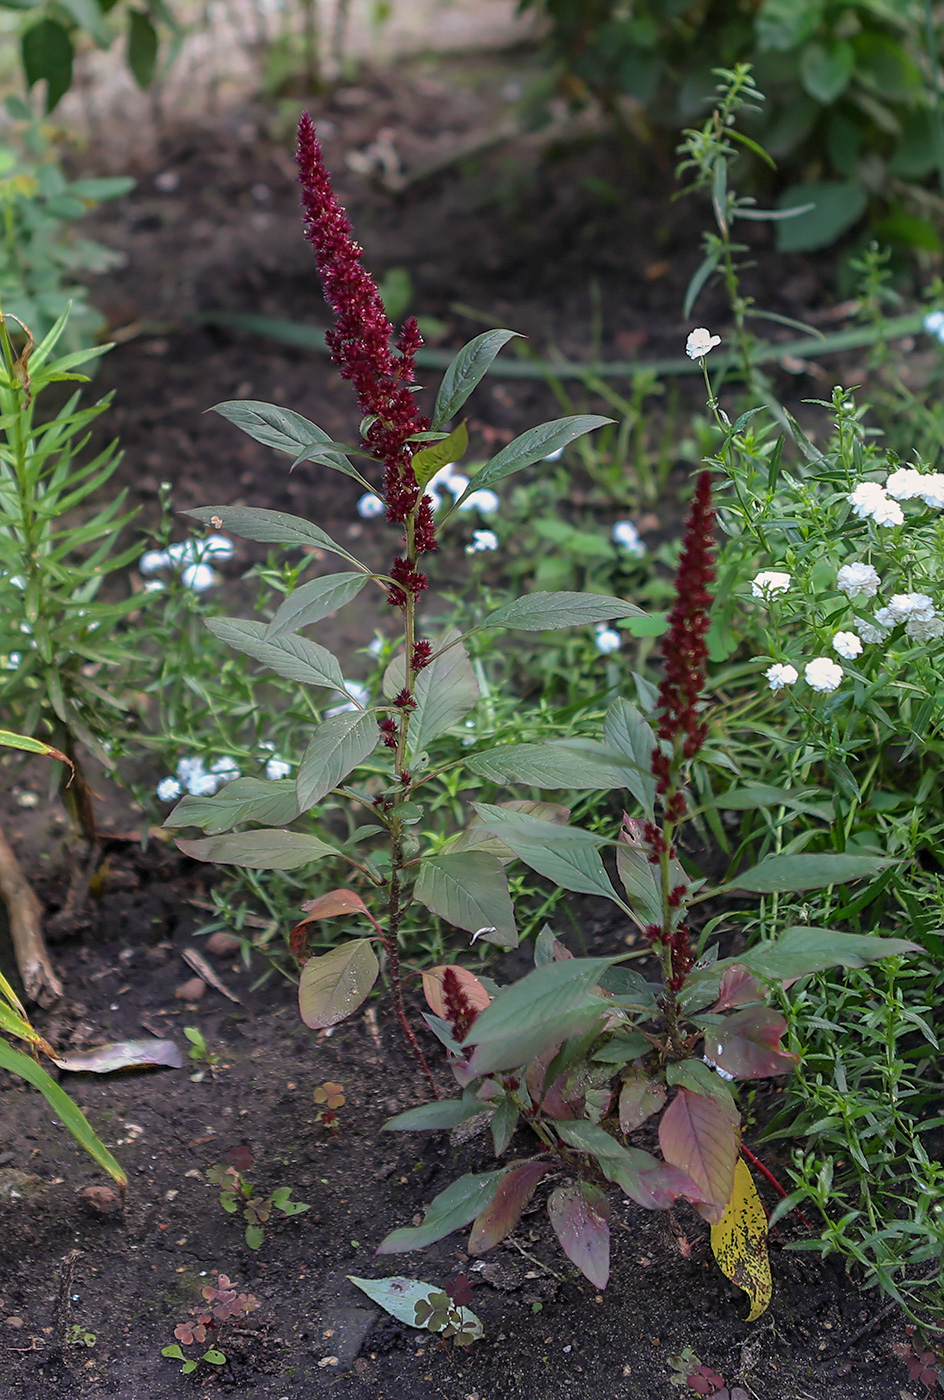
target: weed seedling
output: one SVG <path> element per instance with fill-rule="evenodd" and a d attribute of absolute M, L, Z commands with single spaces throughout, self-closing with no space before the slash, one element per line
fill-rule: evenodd
<path fill-rule="evenodd" d="M 317 1118 L 334 1136 L 338 1136 L 338 1121 L 337 1110 L 345 1104 L 346 1100 L 342 1085 L 330 1081 L 326 1081 L 314 1090 L 313 1094 L 314 1102 L 318 1107 Z"/>
<path fill-rule="evenodd" d="M 210 1182 L 220 1187 L 220 1203 L 224 1210 L 232 1214 L 241 1211 L 246 1223 L 245 1239 L 248 1247 L 254 1250 L 260 1249 L 264 1239 L 264 1227 L 274 1208 L 287 1217 L 303 1213 L 310 1209 L 310 1205 L 290 1200 L 292 1187 L 278 1187 L 262 1200 L 257 1197 L 255 1187 L 242 1173 L 251 1166 L 253 1158 L 250 1149 L 244 1145 L 228 1153 L 229 1165 L 220 1162 L 209 1169 L 207 1175 Z"/>
<path fill-rule="evenodd" d="M 207 1285 L 201 1289 L 202 1303 L 194 1306 L 190 1311 L 193 1320 L 178 1324 L 173 1332 L 178 1342 L 162 1348 L 161 1354 L 166 1357 L 182 1361 L 181 1374 L 189 1374 L 196 1370 L 202 1360 L 213 1366 L 224 1366 L 228 1360 L 219 1343 L 221 1330 L 231 1320 L 245 1316 L 261 1305 L 252 1294 L 237 1293 L 226 1274 L 218 1273 L 217 1286 Z M 195 1345 L 207 1347 L 199 1357 L 187 1357 L 181 1345 L 189 1347 Z"/>
<path fill-rule="evenodd" d="M 190 1044 L 188 1056 L 196 1064 L 202 1066 L 191 1078 L 192 1082 L 201 1082 L 208 1071 L 213 1075 L 219 1066 L 222 1058 L 218 1053 L 210 1051 L 202 1033 L 197 1027 L 183 1027 L 183 1034 Z"/>

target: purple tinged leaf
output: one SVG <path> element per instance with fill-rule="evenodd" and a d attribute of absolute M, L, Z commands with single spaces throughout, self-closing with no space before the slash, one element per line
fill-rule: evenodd
<path fill-rule="evenodd" d="M 610 1267 L 609 1203 L 603 1191 L 588 1184 L 582 1184 L 557 1188 L 551 1195 L 548 1202 L 548 1214 L 555 1233 L 565 1254 L 594 1286 L 602 1290 L 608 1283 Z"/>
<path fill-rule="evenodd" d="M 750 1006 L 727 1017 L 722 1024 L 705 1029 L 705 1052 L 709 1059 L 721 1069 L 738 1079 L 757 1079 L 790 1072 L 796 1067 L 799 1057 L 784 1050 L 780 1043 L 787 1024 L 782 1015 L 766 1006 Z"/>
<path fill-rule="evenodd" d="M 299 985 L 299 1012 L 304 1024 L 313 1029 L 323 1029 L 343 1021 L 361 1005 L 371 990 L 379 972 L 379 964 L 369 939 L 356 939 L 348 942 L 320 957 L 310 958 L 302 968 Z"/>
<path fill-rule="evenodd" d="M 625 1073 L 619 1101 L 619 1118 L 621 1131 L 625 1134 L 632 1132 L 644 1121 L 662 1108 L 666 1099 L 666 1087 L 661 1081 L 651 1078 L 643 1069 L 631 1068 Z"/>
<path fill-rule="evenodd" d="M 717 1100 L 680 1088 L 660 1120 L 659 1143 L 666 1161 L 688 1175 L 703 1194 L 705 1204 L 701 1214 L 713 1224 L 720 1220 L 731 1195 L 739 1147 L 739 1136 L 725 1109 Z"/>
<path fill-rule="evenodd" d="M 184 1062 L 181 1050 L 173 1041 L 162 1039 L 107 1043 L 87 1050 L 54 1056 L 54 1062 L 59 1068 L 76 1072 L 108 1073 L 128 1068 L 159 1067 L 181 1068 Z"/>
<path fill-rule="evenodd" d="M 717 1001 L 711 1010 L 716 1013 L 742 1006 L 764 1002 L 766 993 L 763 985 L 742 965 L 736 964 L 725 969 L 720 982 Z"/>
<path fill-rule="evenodd" d="M 471 1255 L 481 1255 L 505 1238 L 516 1226 L 525 1207 L 529 1203 L 540 1180 L 551 1168 L 550 1162 L 530 1161 L 506 1170 L 500 1181 L 491 1204 L 476 1218 L 469 1237 L 468 1250 Z"/>
<path fill-rule="evenodd" d="M 708 1199 L 691 1176 L 639 1149 L 626 1148 L 601 1127 L 585 1121 L 570 1123 L 555 1123 L 555 1131 L 566 1144 L 595 1158 L 605 1176 L 645 1209 L 657 1210 L 666 1209 L 681 1196 L 699 1205 Z"/>

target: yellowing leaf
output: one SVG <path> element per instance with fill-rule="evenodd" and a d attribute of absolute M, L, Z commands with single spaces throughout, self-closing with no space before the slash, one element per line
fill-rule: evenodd
<path fill-rule="evenodd" d="M 769 1305 L 772 1295 L 772 1282 L 767 1247 L 767 1223 L 765 1213 L 749 1169 L 743 1159 L 739 1157 L 735 1169 L 733 1191 L 721 1220 L 711 1226 L 710 1240 L 712 1251 L 723 1273 L 749 1296 L 752 1304 L 747 1321 L 756 1321 Z"/>

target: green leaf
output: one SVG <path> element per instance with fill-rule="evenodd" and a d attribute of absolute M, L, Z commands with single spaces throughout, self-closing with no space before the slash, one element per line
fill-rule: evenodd
<path fill-rule="evenodd" d="M 9 747 L 28 752 L 54 758 L 65 763 L 70 763 L 69 759 L 57 749 L 47 743 L 31 737 L 20 735 L 0 728 L 0 746 Z"/>
<path fill-rule="evenodd" d="M 472 477 L 460 501 L 472 492 L 504 478 L 554 453 L 579 437 L 614 420 L 596 415 L 573 415 L 545 423 L 526 432 L 513 440 Z"/>
<path fill-rule="evenodd" d="M 427 1211 L 421 1226 L 399 1228 L 386 1236 L 377 1249 L 376 1254 L 405 1252 L 423 1248 L 443 1238 L 471 1221 L 490 1205 L 497 1191 L 499 1181 L 504 1174 L 504 1169 L 476 1175 L 468 1174 L 458 1179 L 436 1196 Z"/>
<path fill-rule="evenodd" d="M 411 464 L 418 484 L 422 492 L 435 474 L 446 465 L 458 461 L 464 454 L 468 446 L 468 429 L 463 421 L 445 438 L 419 450 L 412 458 Z"/>
<path fill-rule="evenodd" d="M 332 442 L 330 435 L 297 412 L 264 402 L 251 400 L 222 401 L 210 410 L 227 419 L 249 436 L 263 444 L 293 457 L 293 466 L 311 460 L 339 471 L 360 482 L 362 478 L 344 454 L 335 450 L 325 449 L 324 444 Z"/>
<path fill-rule="evenodd" d="M 610 595 L 590 593 L 538 591 L 507 603 L 485 618 L 481 628 L 503 627 L 528 631 L 542 631 L 581 625 L 590 625 L 623 617 L 643 617 L 645 612 L 636 605 Z"/>
<path fill-rule="evenodd" d="M 183 513 L 213 528 L 226 530 L 246 539 L 264 543 L 276 543 L 310 550 L 314 547 L 345 558 L 365 572 L 370 572 L 357 559 L 337 544 L 318 526 L 301 518 L 277 511 L 239 506 L 216 506 L 196 508 Z"/>
<path fill-rule="evenodd" d="M 220 792 L 211 796 L 186 795 L 164 821 L 163 826 L 172 830 L 194 825 L 210 836 L 228 831 L 249 821 L 272 827 L 286 826 L 300 814 L 294 779 L 265 780 L 251 777 L 243 777 L 227 783 Z"/>
<path fill-rule="evenodd" d="M 830 105 L 844 92 L 855 70 L 855 51 L 847 39 L 841 38 L 807 44 L 801 56 L 800 75 L 804 88 L 817 101 L 823 105 Z"/>
<path fill-rule="evenodd" d="M 196 860 L 233 865 L 248 869 L 277 870 L 295 870 L 321 858 L 338 856 L 339 852 L 315 837 L 285 829 L 258 829 L 240 833 L 189 840 L 177 837 L 176 844 L 183 853 Z"/>
<path fill-rule="evenodd" d="M 331 716 L 318 727 L 308 745 L 301 761 L 296 779 L 296 789 L 300 810 L 307 811 L 331 791 L 375 749 L 381 737 L 374 711 L 354 710 Z"/>
<path fill-rule="evenodd" d="M 52 1110 L 81 1146 L 118 1183 L 123 1193 L 127 1186 L 127 1176 L 94 1131 L 82 1112 L 58 1083 L 27 1054 L 0 1039 L 0 1068 L 25 1079 L 41 1092 Z"/>
<path fill-rule="evenodd" d="M 606 1001 L 592 990 L 602 974 L 614 962 L 615 958 L 590 958 L 550 962 L 534 969 L 510 987 L 503 988 L 488 1007 L 478 1015 L 463 1044 L 475 1046 L 468 1069 L 475 1076 L 518 1067 L 531 1061 L 557 1042 L 586 1028 L 606 1007 Z"/>
<path fill-rule="evenodd" d="M 468 1098 L 435 1101 L 405 1111 L 386 1121 L 382 1126 L 382 1131 L 416 1131 L 450 1129 L 465 1121 L 486 1111 L 486 1106 L 474 1097 Z"/>
<path fill-rule="evenodd" d="M 791 980 L 836 966 L 859 968 L 882 958 L 920 952 L 920 946 L 908 940 L 847 933 L 818 927 L 792 926 L 785 930 L 778 940 L 763 940 L 741 956 L 717 962 L 712 972 L 737 964 L 758 976 L 776 980 Z"/>
<path fill-rule="evenodd" d="M 610 843 L 609 838 L 569 826 L 561 826 L 490 804 L 472 804 L 483 824 L 531 868 L 564 888 L 577 893 L 600 895 L 621 903 L 608 877 L 599 854 L 599 847 Z"/>
<path fill-rule="evenodd" d="M 697 1202 L 703 1200 L 703 1194 L 688 1174 L 667 1163 L 661 1162 L 650 1154 L 639 1149 L 625 1148 L 602 1127 L 582 1120 L 571 1122 L 557 1121 L 553 1128 L 566 1144 L 595 1158 L 607 1179 L 619 1185 L 623 1191 L 645 1209 L 666 1209 L 680 1196 Z"/>
<path fill-rule="evenodd" d="M 666 1086 L 660 1079 L 652 1077 L 643 1068 L 630 1068 L 624 1074 L 619 1100 L 619 1122 L 621 1131 L 625 1136 L 631 1133 L 650 1117 L 662 1108 L 666 1099 Z"/>
<path fill-rule="evenodd" d="M 411 757 L 427 748 L 433 740 L 450 729 L 468 714 L 481 695 L 480 687 L 466 650 L 461 643 L 453 644 L 459 633 L 452 628 L 438 642 L 435 649 L 450 648 L 419 672 L 414 685 L 413 696 L 416 706 L 410 715 L 407 749 Z"/>
<path fill-rule="evenodd" d="M 39 81 L 45 80 L 47 84 L 45 109 L 48 114 L 71 86 L 74 51 L 70 36 L 62 24 L 49 18 L 41 20 L 24 32 L 21 42 L 22 60 L 28 91 Z"/>
<path fill-rule="evenodd" d="M 372 989 L 379 972 L 379 964 L 370 939 L 359 939 L 349 941 L 321 956 L 307 959 L 301 971 L 298 996 L 300 1016 L 305 1025 L 312 1029 L 322 1029 L 333 1026 L 347 1018 L 360 1006 Z"/>
<path fill-rule="evenodd" d="M 212 1347 L 204 1352 L 201 1359 L 213 1365 L 224 1365 L 226 1361 L 226 1355 L 217 1348 Z M 262 1241 L 262 1231 L 258 1230 L 259 1238 L 259 1244 L 250 1243 L 249 1236 L 251 1231 L 257 1227 L 248 1227 L 246 1232 L 247 1240 L 251 1248 L 258 1248 Z"/>
<path fill-rule="evenodd" d="M 248 1247 L 253 1250 L 258 1250 L 262 1245 L 264 1241 L 264 1229 L 257 1224 L 248 1224 L 245 1231 L 245 1241 Z"/>
<path fill-rule="evenodd" d="M 519 333 L 503 329 L 493 329 L 477 336 L 462 348 L 444 373 L 437 396 L 432 419 L 432 427 L 439 430 L 461 408 L 488 370 L 491 364 L 504 345 L 514 338 L 520 338 Z"/>
<path fill-rule="evenodd" d="M 897 860 L 875 856 L 838 853 L 803 853 L 794 855 L 774 855 L 766 857 L 757 865 L 737 876 L 725 884 L 724 889 L 742 889 L 762 894 L 803 891 L 822 888 L 870 876 L 900 864 Z"/>
<path fill-rule="evenodd" d="M 814 251 L 832 244 L 862 218 L 867 206 L 867 197 L 864 187 L 857 182 L 821 181 L 789 187 L 778 198 L 778 205 L 782 209 L 812 205 L 811 209 L 776 225 L 777 250 L 786 253 Z"/>
<path fill-rule="evenodd" d="M 517 946 L 518 938 L 507 880 L 502 864 L 496 857 L 482 852 L 470 851 L 425 858 L 414 888 L 414 896 L 433 913 L 456 927 L 469 931 L 498 946 L 509 948 Z"/>
<path fill-rule="evenodd" d="M 766 784 L 751 783 L 730 789 L 714 798 L 715 806 L 725 810 L 754 810 L 765 807 L 782 806 L 801 813 L 829 821 L 834 820 L 834 808 L 831 802 L 809 802 L 803 789 L 798 793 Z M 809 794 L 820 790 L 808 789 Z"/>
<path fill-rule="evenodd" d="M 596 741 L 585 739 L 567 739 L 540 744 L 534 743 L 501 746 L 476 755 L 467 761 L 466 769 L 497 783 L 518 782 L 532 787 L 561 789 L 573 791 L 602 791 L 627 786 L 627 773 L 620 763 L 620 756 Z"/>
<path fill-rule="evenodd" d="M 434 1286 L 418 1280 L 402 1277 L 374 1280 L 348 1276 L 349 1280 L 364 1292 L 368 1297 L 401 1323 L 422 1330 L 429 1328 L 429 1322 L 416 1320 L 423 1305 L 435 1312 L 437 1304 L 445 1305 L 448 1301 L 442 1291 Z M 457 1309 L 463 1341 L 458 1335 L 455 1339 L 457 1344 L 467 1345 L 483 1335 L 482 1325 L 476 1314 L 464 1306 Z"/>
<path fill-rule="evenodd" d="M 666 1081 L 670 1086 L 683 1087 L 703 1096 L 716 1099 L 723 1108 L 730 1122 L 735 1125 L 739 1124 L 740 1116 L 733 1093 L 727 1083 L 712 1069 L 702 1061 L 689 1058 L 678 1062 L 670 1063 L 666 1066 Z"/>
<path fill-rule="evenodd" d="M 661 879 L 658 867 L 649 861 L 649 846 L 640 832 L 642 822 L 629 818 L 629 824 L 625 821 L 620 833 L 616 854 L 617 871 L 624 887 L 628 904 L 642 927 L 651 924 L 662 925 L 664 913 L 662 902 Z"/>
<path fill-rule="evenodd" d="M 88 34 L 101 49 L 109 48 L 113 37 L 103 13 L 101 6 L 94 0 L 61 0 L 62 5 L 78 26 Z"/>
<path fill-rule="evenodd" d="M 293 635 L 277 638 L 270 642 L 265 641 L 266 624 L 252 620 L 221 618 L 205 618 L 205 624 L 214 635 L 235 649 L 254 658 L 287 679 L 311 686 L 327 688 L 347 694 L 344 679 L 338 662 L 331 652 L 309 639 Z"/>
<path fill-rule="evenodd" d="M 264 640 L 269 642 L 281 635 L 313 624 L 332 614 L 358 595 L 368 581 L 368 575 L 358 572 L 347 572 L 312 579 L 288 594 L 265 629 Z"/>
<path fill-rule="evenodd" d="M 623 755 L 632 765 L 625 778 L 626 786 L 640 804 L 649 820 L 653 817 L 656 781 L 652 773 L 652 756 L 657 743 L 654 731 L 635 704 L 619 696 L 608 709 L 604 723 L 604 742 L 610 749 Z"/>
<path fill-rule="evenodd" d="M 158 35 L 150 17 L 146 12 L 132 7 L 129 11 L 128 49 L 128 64 L 139 86 L 144 90 L 148 90 L 153 78 L 156 64 L 158 48 Z"/>

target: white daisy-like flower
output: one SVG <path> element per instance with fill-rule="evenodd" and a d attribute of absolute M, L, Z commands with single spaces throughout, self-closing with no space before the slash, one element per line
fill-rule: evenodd
<path fill-rule="evenodd" d="M 926 315 L 923 322 L 923 327 L 927 333 L 936 337 L 944 344 L 944 311 L 938 310 L 934 310 Z"/>
<path fill-rule="evenodd" d="M 156 787 L 156 794 L 159 801 L 167 803 L 176 800 L 182 796 L 182 789 L 180 784 L 175 778 L 168 776 L 161 780 Z"/>
<path fill-rule="evenodd" d="M 764 672 L 770 689 L 775 691 L 794 684 L 798 679 L 798 672 L 791 664 L 775 663 Z"/>
<path fill-rule="evenodd" d="M 359 515 L 365 519 L 375 518 L 383 514 L 386 508 L 382 499 L 373 493 L 366 493 L 358 500 L 356 508 Z"/>
<path fill-rule="evenodd" d="M 183 568 L 181 575 L 181 580 L 185 587 L 189 587 L 195 592 L 200 593 L 208 590 L 220 581 L 220 577 L 208 564 L 200 563 L 192 563 Z"/>
<path fill-rule="evenodd" d="M 756 598 L 766 599 L 774 595 L 786 592 L 790 588 L 791 576 L 788 572 L 774 571 L 761 571 L 754 578 L 751 585 L 752 595 Z"/>
<path fill-rule="evenodd" d="M 486 552 L 496 550 L 500 544 L 496 535 L 492 530 L 474 530 L 471 544 L 466 546 L 466 553 Z"/>
<path fill-rule="evenodd" d="M 179 782 L 186 791 L 192 795 L 211 795 L 216 792 L 220 784 L 220 780 L 216 775 L 206 772 L 202 758 L 196 757 L 184 757 L 177 764 L 176 775 Z"/>
<path fill-rule="evenodd" d="M 883 642 L 888 634 L 887 628 L 876 625 L 868 620 L 857 616 L 854 619 L 859 635 L 865 644 L 877 644 Z"/>
<path fill-rule="evenodd" d="M 231 757 L 224 757 L 211 764 L 210 773 L 218 777 L 220 785 L 231 781 L 241 776 L 241 769 Z"/>
<path fill-rule="evenodd" d="M 944 619 L 937 616 L 931 617 L 913 617 L 905 623 L 905 634 L 911 639 L 917 641 L 927 641 L 941 637 L 944 633 Z"/>
<path fill-rule="evenodd" d="M 937 472 L 927 474 L 922 477 L 923 486 L 920 495 L 924 502 L 930 507 L 936 509 L 944 509 L 944 473 Z"/>
<path fill-rule="evenodd" d="M 851 660 L 860 655 L 863 650 L 863 641 L 856 633 L 849 631 L 841 631 L 834 635 L 832 645 L 837 654 L 846 659 Z"/>
<path fill-rule="evenodd" d="M 710 333 L 706 328 L 695 328 L 688 336 L 686 344 L 686 354 L 691 360 L 703 359 L 713 348 L 721 343 L 721 337 Z"/>
<path fill-rule="evenodd" d="M 880 576 L 872 565 L 858 562 L 843 566 L 838 570 L 837 581 L 838 588 L 850 598 L 875 596 L 881 584 Z"/>
<path fill-rule="evenodd" d="M 624 552 L 634 557 L 640 557 L 646 553 L 646 547 L 641 539 L 637 528 L 631 520 L 621 520 L 614 524 L 612 530 L 612 539 Z"/>
<path fill-rule="evenodd" d="M 169 553 L 165 551 L 149 550 L 142 555 L 138 564 L 139 572 L 143 575 L 148 576 L 168 566 L 172 562 Z"/>
<path fill-rule="evenodd" d="M 804 674 L 807 684 L 814 690 L 821 692 L 831 692 L 838 688 L 844 675 L 842 668 L 828 657 L 823 656 L 815 658 L 805 665 Z"/>
<path fill-rule="evenodd" d="M 273 757 L 268 760 L 265 766 L 265 774 L 268 779 L 273 780 L 283 779 L 291 775 L 291 764 L 285 760 L 278 757 Z"/>
<path fill-rule="evenodd" d="M 474 490 L 459 506 L 460 511 L 478 510 L 481 514 L 494 514 L 500 509 L 500 500 L 497 494 L 489 489 Z"/>
<path fill-rule="evenodd" d="M 610 654 L 620 649 L 621 645 L 621 638 L 619 632 L 614 629 L 601 626 L 597 628 L 595 638 L 597 649 L 604 654 Z"/>
<path fill-rule="evenodd" d="M 913 499 L 921 495 L 927 478 L 920 472 L 913 468 L 900 468 L 889 475 L 885 485 L 885 490 L 888 495 L 899 501 Z"/>

